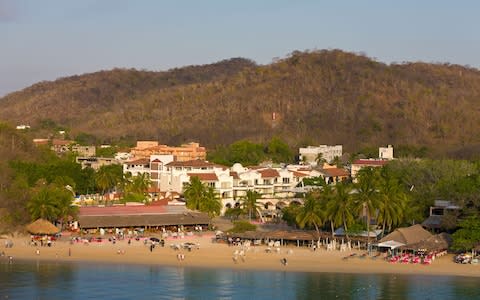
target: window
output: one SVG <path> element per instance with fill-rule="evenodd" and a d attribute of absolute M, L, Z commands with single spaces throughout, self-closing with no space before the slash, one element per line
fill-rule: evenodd
<path fill-rule="evenodd" d="M 282 178 L 283 185 L 284 184 L 289 184 L 290 182 L 290 178 Z"/>

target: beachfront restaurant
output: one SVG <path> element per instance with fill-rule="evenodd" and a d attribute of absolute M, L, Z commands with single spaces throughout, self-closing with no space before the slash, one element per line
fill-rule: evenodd
<path fill-rule="evenodd" d="M 182 227 L 189 228 L 200 227 L 207 228 L 210 222 L 208 215 L 204 213 L 196 212 L 185 209 L 162 207 L 150 207 L 146 206 L 140 207 L 128 207 L 123 206 L 119 207 L 81 207 L 78 219 L 79 228 L 81 231 L 94 232 L 99 230 L 126 229 L 141 228 L 145 231 L 155 231 L 163 229 L 171 230 L 175 228 Z"/>

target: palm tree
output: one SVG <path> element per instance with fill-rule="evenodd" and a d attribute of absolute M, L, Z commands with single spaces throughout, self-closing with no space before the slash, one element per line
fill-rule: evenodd
<path fill-rule="evenodd" d="M 371 167 L 361 169 L 358 173 L 358 181 L 355 186 L 356 188 L 355 200 L 357 208 L 357 211 L 361 214 L 366 213 L 367 235 L 367 244 L 369 245 L 370 230 L 371 214 L 377 210 L 380 206 L 378 189 L 378 170 Z"/>
<path fill-rule="evenodd" d="M 324 218 L 323 216 L 321 203 L 315 194 L 315 192 L 309 192 L 306 196 L 304 203 L 296 217 L 296 220 L 301 229 L 307 226 L 314 226 L 318 234 L 320 233 L 319 227 L 324 223 Z"/>
<path fill-rule="evenodd" d="M 328 201 L 327 206 L 327 218 L 336 226 L 343 225 L 344 229 L 347 239 L 349 239 L 348 232 L 348 226 L 354 222 L 355 217 L 353 213 L 353 201 L 351 192 L 352 188 L 351 184 L 341 182 L 336 184 L 333 197 Z"/>
<path fill-rule="evenodd" d="M 250 221 L 252 217 L 252 210 L 255 216 L 257 208 L 261 205 L 256 201 L 261 198 L 261 195 L 257 192 L 253 190 L 248 190 L 245 195 L 242 199 L 242 205 L 244 209 L 244 210 L 248 211 Z"/>
<path fill-rule="evenodd" d="M 40 218 L 51 221 L 55 221 L 59 213 L 55 197 L 48 186 L 45 186 L 38 191 L 30 200 L 27 204 L 27 209 L 32 219 L 35 220 Z"/>
<path fill-rule="evenodd" d="M 109 191 L 116 187 L 121 181 L 123 176 L 121 172 L 120 174 L 118 166 L 111 165 L 100 166 L 99 170 L 95 174 L 95 179 L 96 185 L 100 188 L 102 192 L 102 196 L 108 191 Z"/>
<path fill-rule="evenodd" d="M 402 222 L 406 204 L 408 199 L 407 200 L 407 195 L 401 188 L 399 181 L 386 172 L 382 172 L 382 179 L 379 185 L 379 197 L 380 201 L 378 220 L 379 223 L 382 223 L 382 237 L 385 233 L 386 225 L 391 230 L 392 226 L 398 225 Z"/>
<path fill-rule="evenodd" d="M 343 163 L 340 157 L 339 156 L 335 156 L 332 161 L 331 164 L 335 165 L 338 167 L 336 168 L 341 168 L 343 167 Z"/>
<path fill-rule="evenodd" d="M 198 177 L 194 176 L 190 178 L 190 182 L 185 185 L 184 190 L 184 195 L 186 202 L 186 204 L 187 208 L 195 210 L 200 210 L 201 203 L 203 198 L 206 191 L 206 186 L 202 183 Z"/>
<path fill-rule="evenodd" d="M 133 193 L 142 194 L 144 194 L 148 189 L 151 185 L 151 182 L 150 177 L 148 173 L 141 173 L 136 176 L 133 177 L 131 183 L 127 189 L 128 190 Z"/>
<path fill-rule="evenodd" d="M 317 166 L 323 166 L 323 163 L 327 161 L 323 158 L 323 153 L 318 153 L 315 159 L 315 160 L 317 164 Z"/>
<path fill-rule="evenodd" d="M 211 220 L 212 219 L 216 216 L 220 215 L 222 204 L 218 194 L 213 187 L 207 187 L 203 196 L 202 200 L 200 204 L 200 211 L 206 212 L 209 216 Z"/>

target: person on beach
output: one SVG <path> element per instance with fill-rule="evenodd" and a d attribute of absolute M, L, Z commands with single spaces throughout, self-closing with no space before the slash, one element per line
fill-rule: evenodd
<path fill-rule="evenodd" d="M 71 248 L 69 248 L 68 251 L 68 255 L 70 258 L 71 254 Z"/>
<path fill-rule="evenodd" d="M 40 255 L 40 251 L 37 247 L 36 251 L 36 255 Z"/>
<path fill-rule="evenodd" d="M 287 259 L 285 258 L 284 257 L 281 261 L 281 262 L 285 267 L 287 264 Z"/>

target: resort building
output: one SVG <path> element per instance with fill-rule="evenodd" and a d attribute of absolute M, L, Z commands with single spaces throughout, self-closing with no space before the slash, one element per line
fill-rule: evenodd
<path fill-rule="evenodd" d="M 329 163 L 333 161 L 337 157 L 341 157 L 343 154 L 343 149 L 342 145 L 329 146 L 327 145 L 322 145 L 318 146 L 308 146 L 305 148 L 299 148 L 299 161 L 305 164 L 309 164 L 315 166 L 317 165 L 317 159 L 321 153 L 322 159 Z"/>
<path fill-rule="evenodd" d="M 206 160 L 206 151 L 205 147 L 200 147 L 199 143 L 192 142 L 187 144 L 183 144 L 179 147 L 175 147 L 164 145 L 160 145 L 155 141 L 138 141 L 136 147 L 131 149 L 131 155 L 137 159 L 148 158 L 153 155 L 173 155 L 175 161 Z"/>
<path fill-rule="evenodd" d="M 152 192 L 157 194 L 166 193 L 174 193 L 183 194 L 185 185 L 189 183 L 193 177 L 197 177 L 202 183 L 213 188 L 219 196 L 222 202 L 222 213 L 228 208 L 239 206 L 243 197 L 251 190 L 259 193 L 261 197 L 258 201 L 267 209 L 275 209 L 279 207 L 288 205 L 294 200 L 295 188 L 305 177 L 311 176 L 312 170 L 305 169 L 301 172 L 285 168 L 275 168 L 265 167 L 245 168 L 240 164 L 236 164 L 230 168 L 202 160 L 180 161 L 174 161 L 172 155 L 155 155 L 148 158 L 123 163 L 124 172 L 131 172 L 133 176 L 143 173 L 149 173 L 152 183 Z"/>

